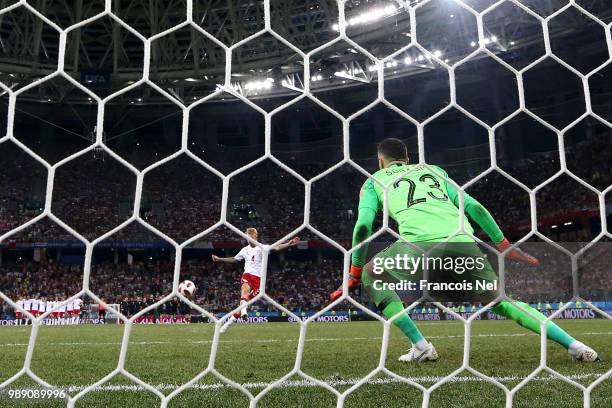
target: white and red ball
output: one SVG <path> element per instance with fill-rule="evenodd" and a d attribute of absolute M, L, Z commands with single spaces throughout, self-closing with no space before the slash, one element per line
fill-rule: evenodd
<path fill-rule="evenodd" d="M 178 287 L 178 291 L 182 294 L 187 297 L 192 297 L 196 290 L 196 288 L 195 284 L 191 281 L 189 280 L 185 280 L 180 283 Z"/>

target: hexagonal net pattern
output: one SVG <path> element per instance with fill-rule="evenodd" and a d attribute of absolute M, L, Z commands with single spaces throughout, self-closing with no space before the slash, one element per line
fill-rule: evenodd
<path fill-rule="evenodd" d="M 392 321 L 381 318 L 348 295 L 348 274 L 351 253 L 357 248 L 347 250 L 312 227 L 309 222 L 311 184 L 344 164 L 349 164 L 367 177 L 371 176 L 353 161 L 349 152 L 349 126 L 352 121 L 378 104 L 383 104 L 412 123 L 417 129 L 420 163 L 425 165 L 424 127 L 451 109 L 456 109 L 488 131 L 491 167 L 459 188 L 461 192 L 494 169 L 529 193 L 531 208 L 531 232 L 515 245 L 535 235 L 572 257 L 573 294 L 572 302 L 579 300 L 576 258 L 603 236 L 612 237 L 607 228 L 604 198 L 612 187 L 600 191 L 574 174 L 566 167 L 563 137 L 565 132 L 589 115 L 612 129 L 612 124 L 592 110 L 589 79 L 610 61 L 612 49 L 611 25 L 605 23 L 574 0 L 568 0 L 565 5 L 546 17 L 540 15 L 518 0 L 491 1 L 487 8 L 477 11 L 468 0 L 449 0 L 473 16 L 477 23 L 478 41 L 473 44 L 473 53 L 451 64 L 419 43 L 416 15 L 420 8 L 434 0 L 395 1 L 410 17 L 410 41 L 401 49 L 381 58 L 374 55 L 346 35 L 348 24 L 345 14 L 345 0 L 337 0 L 339 15 L 336 38 L 308 52 L 300 50 L 273 29 L 271 22 L 271 0 L 264 0 L 264 29 L 228 47 L 194 22 L 193 0 L 186 1 L 186 20 L 166 30 L 146 38 L 114 13 L 111 0 L 106 0 L 103 12 L 66 28 L 61 28 L 25 0 L 21 0 L 0 11 L 2 15 L 21 6 L 58 31 L 60 40 L 57 71 L 16 90 L 0 85 L 9 97 L 7 133 L 0 142 L 11 141 L 44 166 L 48 173 L 44 211 L 28 222 L 0 236 L 1 242 L 47 216 L 79 239 L 86 247 L 82 290 L 63 304 L 85 295 L 102 302 L 88 287 L 94 246 L 134 221 L 173 244 L 176 254 L 172 293 L 128 319 L 120 313 L 116 316 L 125 323 L 125 328 L 118 365 L 110 374 L 69 398 L 67 406 L 72 406 L 85 395 L 118 375 L 123 375 L 158 396 L 164 408 L 174 397 L 207 375 L 214 375 L 229 386 L 238 389 L 250 399 L 250 405 L 254 407 L 265 394 L 293 376 L 297 375 L 326 389 L 337 397 L 337 406 L 342 407 L 347 396 L 378 374 L 384 373 L 423 392 L 423 406 L 429 406 L 430 393 L 465 370 L 505 392 L 507 407 L 512 406 L 515 393 L 542 372 L 547 372 L 583 391 L 585 408 L 590 406 L 590 394 L 592 389 L 612 374 L 608 372 L 587 388 L 546 366 L 546 334 L 541 335 L 541 359 L 538 368 L 512 389 L 469 366 L 471 322 L 491 307 L 493 302 L 466 320 L 438 302 L 433 303 L 463 323 L 465 331 L 463 364 L 460 368 L 427 388 L 388 370 L 385 365 Z M 300 333 L 295 365 L 290 372 L 255 395 L 241 385 L 226 378 L 215 369 L 215 358 L 222 324 L 235 310 L 219 319 L 178 293 L 178 288 L 182 250 L 222 224 L 248 240 L 246 235 L 227 221 L 228 187 L 232 177 L 251 168 L 267 157 L 305 185 L 305 222 L 297 230 L 308 228 L 344 254 L 343 296 L 313 316 L 303 321 L 268 295 L 265 288 L 269 252 L 272 246 L 259 244 L 264 251 L 262 289 L 260 294 L 247 304 L 265 300 L 300 323 Z M 304 83 L 297 100 L 308 98 L 339 119 L 343 125 L 344 159 L 309 181 L 276 158 L 271 151 L 271 123 L 274 115 L 296 101 L 287 102 L 268 113 L 236 90 L 231 81 L 232 55 L 236 48 L 264 34 L 272 36 L 300 56 L 304 63 Z M 571 253 L 537 231 L 536 192 L 552 181 L 554 176 L 532 189 L 497 166 L 494 138 L 495 130 L 520 114 L 527 115 L 557 135 L 558 139 L 561 170 L 555 176 L 564 173 L 598 196 L 602 229 L 598 237 L 578 253 Z M 158 390 L 129 373 L 124 367 L 132 325 L 137 318 L 170 299 L 177 296 L 213 321 L 216 328 L 208 367 L 193 379 L 166 396 Z M 51 210 L 55 175 L 58 167 L 94 149 L 101 149 L 135 174 L 137 178 L 133 212 L 130 218 L 109 232 L 93 240 L 88 240 L 56 216 Z M 19 95 L 44 82 L 56 77 L 65 79 L 90 97 L 97 105 L 97 124 L 94 144 L 56 163 L 51 165 L 13 135 L 16 100 Z M 223 180 L 221 218 L 215 225 L 180 244 L 153 227 L 140 217 L 144 177 L 151 171 L 182 154 L 187 155 Z M 326 383 L 304 373 L 301 368 L 304 346 L 309 323 L 345 300 L 381 322 L 384 328 L 380 360 L 377 368 L 344 392 L 340 392 Z M 104 107 L 111 99 L 143 84 L 147 84 L 179 106 L 183 113 L 182 144 L 179 151 L 140 171 L 105 145 L 104 136 Z M 262 114 L 265 119 L 265 156 L 225 176 L 188 150 L 188 121 L 193 108 L 218 96 L 224 92 L 231 94 Z M 72 31 L 100 18 L 110 18 L 144 43 L 143 78 L 107 97 L 101 98 L 65 72 L 67 37 Z M 178 102 L 150 79 L 151 43 L 162 36 L 185 27 L 196 30 L 225 51 L 225 79 L 213 93 L 190 105 Z M 378 72 L 378 95 L 374 101 L 350 116 L 344 117 L 315 97 L 311 91 L 311 77 L 310 56 L 342 40 L 375 62 L 373 70 Z M 416 49 L 449 72 L 450 102 L 445 108 L 421 121 L 402 111 L 385 98 L 384 71 L 386 65 L 409 47 Z M 484 54 L 503 66 L 516 77 L 519 108 L 509 116 L 492 125 L 481 120 L 457 102 L 455 71 L 477 54 Z M 563 128 L 554 127 L 527 107 L 523 77 L 528 71 L 546 58 L 551 58 L 581 80 L 586 110 L 582 115 Z M 543 31 L 545 54 L 521 69 L 515 68 L 486 47 L 488 42 L 483 23 L 486 16 L 504 3 L 511 3 L 539 22 Z M 609 60 L 587 73 L 581 72 L 556 55 L 551 46 L 549 24 L 556 16 L 571 8 L 598 23 L 605 32 Z M 42 386 L 52 387 L 31 370 L 30 366 L 39 328 L 51 311 L 35 318 L 0 291 L 0 297 L 14 308 L 30 318 L 33 323 L 24 365 L 18 373 L 0 385 L 0 389 L 5 388 L 22 376 L 28 376 Z M 388 209 L 385 203 L 383 230 L 369 238 L 369 242 L 385 231 L 401 239 L 388 225 Z M 499 300 L 507 299 L 504 290 L 504 265 L 502 256 L 499 275 L 501 288 Z M 570 302 L 540 324 L 543 329 L 547 321 L 560 315 Z M 584 302 L 607 319 L 612 317 L 589 303 Z M 464 213 L 462 197 L 460 213 Z M 463 232 L 462 224 L 456 234 Z M 406 310 L 416 307 L 416 302 Z"/>

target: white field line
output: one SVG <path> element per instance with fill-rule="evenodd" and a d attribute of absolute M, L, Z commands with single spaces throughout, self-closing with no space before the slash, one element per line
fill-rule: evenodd
<path fill-rule="evenodd" d="M 92 392 L 150 392 L 143 387 L 135 384 L 128 384 L 126 385 L 102 385 L 93 389 Z M 315 387 L 319 386 L 314 383 L 307 380 L 289 380 L 278 385 L 279 388 L 294 388 Z M 361 380 L 361 378 L 351 378 L 347 379 L 329 379 L 324 381 L 332 387 L 347 386 L 352 386 Z M 230 388 L 232 387 L 224 383 L 202 384 L 195 383 L 188 387 L 189 389 L 206 390 Z M 394 378 L 387 377 L 383 378 L 371 379 L 365 383 L 370 385 L 406 384 Z M 417 383 L 433 383 L 441 380 L 445 377 L 431 376 L 423 376 L 419 377 L 405 377 Z M 578 374 L 567 376 L 571 380 L 576 381 L 593 378 L 599 378 L 606 373 L 589 373 L 587 374 Z M 481 382 L 486 381 L 481 378 L 474 376 L 453 377 L 449 382 Z M 491 377 L 500 382 L 517 382 L 521 381 L 526 377 L 518 376 L 505 376 L 503 377 Z M 254 382 L 242 384 L 242 386 L 248 389 L 266 388 L 270 382 Z M 160 391 L 170 391 L 182 386 L 179 384 L 159 384 L 152 386 Z M 76 393 L 87 387 L 84 385 L 74 385 L 66 387 L 58 387 L 58 389 L 62 389 L 71 394 Z M 551 382 L 552 381 L 563 381 L 557 377 L 549 376 L 537 377 L 531 381 Z"/>
<path fill-rule="evenodd" d="M 364 341 L 382 340 L 382 337 L 337 337 L 335 338 L 306 338 L 305 342 L 315 342 Z M 82 346 L 111 345 L 120 345 L 122 342 L 45 342 L 39 346 Z M 248 340 L 219 340 L 219 343 L 243 343 L 247 341 L 250 343 L 279 343 L 283 342 L 290 343 L 295 343 L 298 339 L 250 339 Z M 540 337 L 534 333 L 526 332 L 528 333 L 494 334 L 482 334 L 472 335 L 471 338 L 508 337 L 527 337 L 525 336 Z M 176 341 L 136 341 L 128 343 L 132 345 L 153 345 L 176 344 Z M 608 335 L 612 335 L 612 332 L 579 332 L 572 334 L 585 336 Z M 444 339 L 463 338 L 463 335 L 441 335 L 437 336 L 428 336 L 427 339 Z M 14 347 L 27 346 L 29 343 L 0 343 L 0 347 Z M 213 340 L 187 340 L 186 343 L 191 344 L 210 344 Z M 391 341 L 400 339 L 389 339 Z"/>

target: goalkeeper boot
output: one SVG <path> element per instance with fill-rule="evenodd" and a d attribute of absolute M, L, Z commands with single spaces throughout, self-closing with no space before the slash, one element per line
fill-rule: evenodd
<path fill-rule="evenodd" d="M 574 342 L 577 344 L 572 344 L 568 350 L 571 356 L 575 361 L 590 362 L 600 361 L 600 359 L 597 352 L 591 348 L 580 342 Z"/>
<path fill-rule="evenodd" d="M 438 360 L 439 356 L 435 348 L 432 343 L 427 343 L 427 345 L 422 351 L 413 344 L 408 353 L 403 355 L 399 357 L 399 361 L 404 362 L 416 362 L 433 361 Z"/>

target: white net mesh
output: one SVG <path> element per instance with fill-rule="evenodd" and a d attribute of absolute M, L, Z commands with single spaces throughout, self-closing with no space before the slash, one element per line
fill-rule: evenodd
<path fill-rule="evenodd" d="M 171 243 L 176 251 L 172 293 L 131 317 L 119 316 L 125 325 L 118 366 L 110 374 L 69 397 L 68 406 L 72 406 L 92 390 L 121 374 L 159 397 L 163 408 L 177 395 L 210 374 L 247 395 L 254 407 L 267 393 L 294 376 L 299 376 L 335 394 L 339 408 L 351 393 L 381 373 L 417 388 L 423 393 L 423 406 L 429 406 L 431 393 L 463 372 L 467 372 L 500 388 L 505 394 L 507 407 L 512 406 L 515 393 L 545 371 L 583 391 L 585 408 L 590 406 L 590 392 L 611 375 L 610 370 L 587 387 L 547 367 L 547 336 L 542 336 L 540 365 L 513 389 L 470 367 L 471 323 L 488 310 L 489 305 L 467 320 L 438 303 L 434 304 L 462 321 L 465 328 L 463 364 L 452 373 L 428 387 L 398 375 L 385 367 L 392 322 L 381 318 L 347 295 L 350 256 L 356 248 L 348 250 L 310 226 L 311 190 L 314 183 L 347 163 L 368 177 L 367 173 L 351 159 L 349 149 L 349 129 L 351 122 L 379 104 L 383 104 L 413 124 L 417 130 L 419 163 L 426 163 L 424 132 L 426 126 L 454 108 L 488 131 L 491 167 L 459 188 L 463 191 L 495 169 L 528 193 L 531 211 L 531 232 L 519 242 L 524 242 L 533 234 L 572 258 L 573 294 L 572 302 L 585 300 L 578 297 L 577 259 L 603 236 L 612 238 L 606 226 L 605 197 L 612 187 L 600 191 L 569 170 L 565 160 L 564 137 L 567 130 L 591 116 L 612 129 L 612 124 L 592 109 L 590 79 L 609 63 L 612 47 L 611 26 L 583 7 L 583 2 L 569 0 L 543 13 L 534 12 L 533 2 L 514 0 L 479 2 L 467 0 L 447 0 L 474 16 L 478 35 L 471 44 L 472 53 L 452 62 L 420 43 L 416 16 L 420 9 L 433 2 L 424 0 L 389 2 L 395 11 L 399 8 L 410 15 L 410 35 L 405 45 L 386 55 L 375 55 L 347 35 L 347 28 L 369 19 L 375 21 L 386 11 L 347 18 L 344 0 L 338 0 L 339 19 L 332 27 L 338 33 L 336 38 L 306 53 L 272 29 L 271 0 L 263 0 L 264 29 L 229 46 L 204 30 L 194 18 L 193 1 L 186 1 L 186 20 L 147 38 L 122 20 L 113 8 L 113 2 L 106 0 L 102 12 L 66 28 L 60 27 L 28 2 L 23 0 L 1 10 L 3 14 L 23 7 L 59 33 L 58 65 L 55 71 L 16 90 L 0 84 L 8 98 L 7 132 L 0 142 L 11 141 L 44 166 L 48 172 L 44 209 L 38 216 L 1 236 L 1 242 L 48 216 L 85 244 L 85 260 L 82 290 L 65 302 L 87 295 L 97 302 L 101 301 L 89 287 L 94 247 L 132 222 L 136 222 Z M 219 329 L 230 313 L 221 320 L 177 293 L 182 256 L 184 249 L 223 224 L 244 238 L 245 234 L 228 221 L 229 180 L 268 158 L 305 185 L 304 223 L 277 242 L 281 242 L 307 227 L 344 254 L 343 297 L 304 321 L 266 294 L 266 272 L 271 245 L 261 245 L 264 250 L 262 292 L 248 304 L 263 300 L 299 321 L 300 331 L 294 369 L 255 395 L 245 387 L 228 379 L 215 369 L 215 360 L 220 338 Z M 297 100 L 307 98 L 342 122 L 343 160 L 312 179 L 307 179 L 276 158 L 271 149 L 272 117 L 297 101 L 293 99 L 266 112 L 248 96 L 267 84 L 256 84 L 244 90 L 231 81 L 234 50 L 263 35 L 270 36 L 300 56 L 304 63 L 303 83 L 288 81 L 282 85 L 297 95 Z M 127 371 L 125 363 L 134 320 L 177 295 L 193 307 L 217 323 L 208 367 L 190 381 L 166 395 Z M 117 227 L 94 240 L 89 240 L 59 218 L 51 210 L 57 168 L 91 151 L 107 153 L 136 175 L 136 189 L 132 215 Z M 143 220 L 140 214 L 144 178 L 150 171 L 184 154 L 223 180 L 221 219 L 205 231 L 180 244 Z M 383 323 L 384 329 L 381 358 L 377 368 L 343 392 L 303 372 L 302 359 L 309 324 L 345 300 Z M 62 77 L 85 94 L 97 107 L 95 143 L 84 149 L 51 165 L 13 134 L 17 97 L 55 77 Z M 105 108 L 107 102 L 145 83 L 177 105 L 183 115 L 180 151 L 139 170 L 106 145 Z M 263 157 L 225 175 L 190 151 L 188 144 L 189 117 L 195 108 L 223 94 L 229 93 L 265 117 L 265 151 Z M 143 76 L 129 86 L 102 98 L 66 73 L 67 35 L 100 18 L 109 18 L 144 43 Z M 189 105 L 180 102 L 150 78 L 153 44 L 167 35 L 189 26 L 224 51 L 225 57 L 225 76 L 214 92 Z M 601 233 L 577 253 L 570 252 L 538 231 L 536 194 L 560 174 L 566 174 L 598 197 Z M 557 135 L 561 170 L 535 188 L 530 188 L 497 166 L 495 131 L 520 114 L 526 115 Z M 409 50 L 418 58 L 432 61 L 447 71 L 450 85 L 450 103 L 436 113 L 423 118 L 414 118 L 385 99 L 385 71 Z M 354 80 L 362 77 L 377 81 L 377 95 L 373 101 L 349 116 L 344 116 L 320 101 L 312 91 L 319 77 L 311 68 L 311 57 L 342 41 L 374 63 L 371 67 L 351 66 L 339 76 Z M 488 123 L 460 105 L 457 100 L 455 74 L 465 63 L 488 56 L 516 76 L 519 108 L 507 117 Z M 585 111 L 569 123 L 555 127 L 530 110 L 526 103 L 525 74 L 548 57 L 578 77 L 584 94 Z M 545 53 L 520 69 L 502 58 L 487 46 L 495 39 L 485 30 L 484 19 L 503 4 L 511 4 L 542 26 Z M 570 9 L 598 23 L 605 33 L 608 57 L 604 63 L 585 72 L 576 68 L 556 55 L 551 44 L 549 25 L 554 18 Z M 42 386 L 52 386 L 32 372 L 31 363 L 41 322 L 51 311 L 34 318 L 1 292 L 3 300 L 32 319 L 33 323 L 24 364 L 18 373 L 0 385 L 0 389 L 8 387 L 22 376 L 28 376 Z M 385 231 L 399 237 L 388 225 L 388 209 L 385 208 L 384 228 L 372 236 L 370 242 Z M 504 262 L 500 266 L 501 299 L 507 299 L 503 290 Z M 567 303 L 549 318 L 557 318 L 571 303 Z M 597 309 L 608 320 L 611 316 Z"/>

